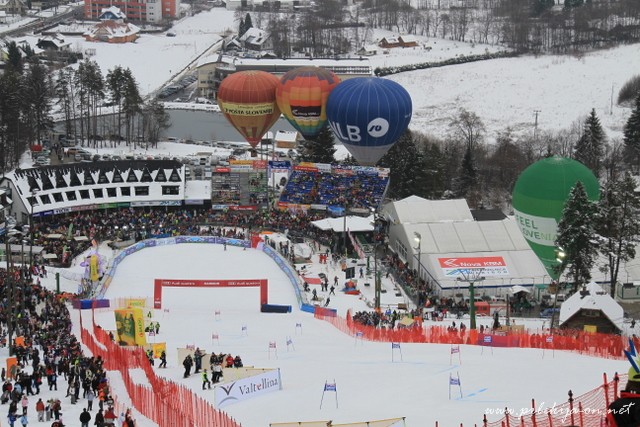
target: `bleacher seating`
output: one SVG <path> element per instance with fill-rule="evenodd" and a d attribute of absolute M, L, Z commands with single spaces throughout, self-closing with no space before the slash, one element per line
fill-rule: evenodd
<path fill-rule="evenodd" d="M 377 207 L 384 196 L 389 182 L 388 171 L 384 169 L 359 167 L 351 168 L 344 166 L 332 166 L 330 172 L 326 166 L 321 169 L 316 169 L 307 167 L 294 169 L 280 197 L 280 202 L 284 204 L 317 205 L 323 205 L 329 207 L 334 206 L 369 209 Z"/>

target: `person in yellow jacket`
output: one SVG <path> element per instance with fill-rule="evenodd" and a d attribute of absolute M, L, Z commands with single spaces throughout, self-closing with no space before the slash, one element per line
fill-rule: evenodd
<path fill-rule="evenodd" d="M 202 389 L 205 390 L 205 386 L 209 387 L 207 388 L 210 389 L 211 389 L 211 383 L 208 377 L 207 371 L 206 367 L 202 372 Z"/>

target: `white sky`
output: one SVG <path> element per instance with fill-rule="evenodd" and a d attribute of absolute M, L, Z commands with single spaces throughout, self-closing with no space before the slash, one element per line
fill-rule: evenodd
<path fill-rule="evenodd" d="M 529 407 L 532 398 L 545 407 L 563 403 L 570 388 L 576 397 L 601 385 L 602 373 L 627 372 L 629 362 L 600 359 L 559 351 L 554 354 L 537 349 L 488 348 L 461 346 L 461 363 L 449 364 L 451 346 L 435 344 L 401 344 L 402 362 L 397 349 L 392 363 L 390 343 L 358 342 L 310 314 L 299 311 L 292 288 L 281 272 L 261 252 L 230 247 L 224 252 L 222 246 L 184 244 L 147 249 L 130 256 L 119 266 L 118 273 L 107 294 L 107 298 L 152 296 L 153 278 L 181 278 L 186 279 L 269 278 L 269 303 L 293 305 L 293 312 L 288 314 L 261 314 L 258 307 L 259 290 L 255 289 L 232 291 L 212 289 L 164 290 L 163 303 L 171 312 L 156 311 L 156 318 L 162 325 L 157 341 L 166 341 L 168 350 L 168 369 L 160 371 L 161 375 L 192 388 L 197 393 L 213 402 L 213 391 L 202 391 L 199 374 L 182 379 L 183 370 L 175 349 L 191 343 L 208 351 L 222 351 L 241 355 L 245 365 L 281 369 L 283 390 L 221 408 L 246 427 L 266 427 L 270 422 L 330 420 L 337 424 L 405 416 L 407 426 L 433 426 L 437 420 L 443 426 L 480 424 L 485 411 L 509 407 L 517 411 Z M 347 309 L 366 310 L 364 300 L 338 291 L 331 299 L 331 305 L 343 316 Z M 449 373 L 460 374 L 463 397 L 448 398 Z M 335 407 L 335 395 L 327 394 L 321 410 L 319 406 L 325 381 L 337 383 L 339 407 Z M 73 406 L 63 397 L 65 420 L 77 421 L 83 402 Z M 322 270 L 332 279 L 337 273 L 329 266 L 320 266 L 315 255 L 315 264 L 308 267 L 314 277 Z M 96 316 L 105 329 L 114 329 L 114 319 L 109 309 Z M 393 296 L 393 285 L 385 280 L 383 284 L 389 292 L 383 294 L 383 305 L 399 301 Z M 373 290 L 360 284 L 364 299 L 373 300 Z M 278 358 L 268 352 L 269 341 L 277 342 Z M 77 290 L 74 282 L 62 279 L 62 289 Z M 156 425 L 138 415 L 138 427 L 146 427 Z M 286 337 L 292 338 L 296 350 L 286 351 Z M 119 395 L 124 392 L 116 377 L 112 377 Z M 534 320 L 528 326 L 542 328 L 540 321 Z M 220 335 L 219 343 L 211 340 L 212 332 Z M 108 258 L 111 251 L 101 248 L 99 252 Z M 490 319 L 480 318 L 479 324 L 490 325 Z M 45 283 L 53 288 L 52 273 Z M 302 331 L 296 330 L 295 323 L 303 323 Z M 247 336 L 240 333 L 243 325 L 247 326 Z M 218 321 L 214 315 L 214 310 L 222 311 Z M 501 417 L 493 415 L 488 420 L 493 422 Z M 0 349 L 0 356 L 6 357 L 6 349 Z M 85 320 L 89 321 L 89 312 L 84 312 Z"/>

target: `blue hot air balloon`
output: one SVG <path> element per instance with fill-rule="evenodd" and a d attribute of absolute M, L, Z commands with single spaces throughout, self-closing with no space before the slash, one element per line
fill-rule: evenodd
<path fill-rule="evenodd" d="M 399 84 L 390 80 L 374 77 L 351 78 L 338 84 L 331 93 L 327 102 L 327 117 L 329 124 L 336 136 L 345 146 L 354 158 L 362 165 L 375 165 L 394 144 L 399 137 L 407 129 L 412 113 L 412 103 L 409 93 Z"/>

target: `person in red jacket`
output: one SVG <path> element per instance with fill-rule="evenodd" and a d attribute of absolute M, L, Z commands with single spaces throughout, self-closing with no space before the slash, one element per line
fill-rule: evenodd
<path fill-rule="evenodd" d="M 105 424 L 114 426 L 117 419 L 117 416 L 114 411 L 113 407 L 108 407 L 108 408 L 104 414 L 104 416 Z"/>
<path fill-rule="evenodd" d="M 234 366 L 234 357 L 230 354 L 228 354 L 225 360 L 226 362 L 226 366 L 224 367 L 230 368 Z"/>
<path fill-rule="evenodd" d="M 45 418 L 45 405 L 41 398 L 37 401 L 37 402 L 35 406 L 38 418 L 38 422 L 43 422 L 45 421 L 44 416 Z"/>
<path fill-rule="evenodd" d="M 629 371 L 628 381 L 625 387 L 620 393 L 620 397 L 612 402 L 608 408 L 607 418 L 609 427 L 636 427 L 640 426 L 640 372 L 637 372 L 633 366 Z"/>

